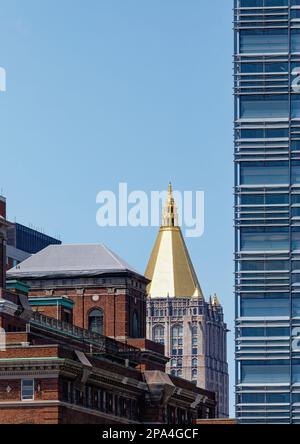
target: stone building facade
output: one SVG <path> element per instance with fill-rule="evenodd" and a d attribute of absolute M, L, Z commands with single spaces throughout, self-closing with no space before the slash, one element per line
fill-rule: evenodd
<path fill-rule="evenodd" d="M 151 281 L 147 288 L 148 295 L 147 310 L 147 338 L 165 345 L 165 353 L 170 359 L 167 365 L 167 370 L 169 374 L 189 380 L 199 387 L 214 391 L 217 395 L 218 417 L 225 418 L 229 416 L 229 382 L 227 358 L 227 327 L 224 321 L 223 310 L 217 296 L 210 297 L 206 303 L 181 232 L 178 222 L 176 205 L 170 185 L 166 204 L 163 213 L 163 221 L 147 267 L 145 275 Z"/>

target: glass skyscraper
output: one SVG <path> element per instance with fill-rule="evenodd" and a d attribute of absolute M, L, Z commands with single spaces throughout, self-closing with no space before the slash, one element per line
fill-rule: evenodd
<path fill-rule="evenodd" d="M 235 52 L 234 57 L 235 128 L 235 284 L 236 306 L 236 414 L 240 423 L 300 423 L 300 283 L 300 0 L 234 0 L 234 13 Z"/>

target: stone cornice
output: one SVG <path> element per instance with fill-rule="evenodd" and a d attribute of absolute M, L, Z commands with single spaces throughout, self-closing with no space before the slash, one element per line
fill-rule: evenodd
<path fill-rule="evenodd" d="M 12 316 L 14 316 L 18 310 L 19 306 L 14 303 L 8 300 L 4 299 L 0 299 L 0 314 L 3 313 Z"/>
<path fill-rule="evenodd" d="M 49 374 L 53 377 L 57 376 L 61 373 L 69 376 L 75 378 L 82 373 L 84 367 L 81 363 L 67 359 L 57 358 L 53 357 L 48 359 L 42 358 L 21 358 L 1 359 L 1 352 L 0 354 L 0 380 L 11 376 L 22 377 L 26 370 L 26 374 L 38 377 L 47 377 L 43 374 Z M 143 382 L 122 374 L 114 373 L 104 369 L 93 367 L 92 372 L 89 377 L 88 381 L 93 382 L 97 385 L 105 385 L 111 388 L 116 388 L 116 385 L 122 386 L 122 391 L 126 386 L 128 391 L 141 391 L 143 392 L 147 390 L 147 385 Z"/>
<path fill-rule="evenodd" d="M 36 400 L 32 401 L 0 401 L 0 411 L 4 408 L 13 408 L 36 407 L 40 408 L 43 407 L 64 407 L 76 411 L 106 419 L 107 420 L 112 420 L 115 422 L 122 424 L 127 424 L 129 423 L 136 424 L 140 423 L 137 421 L 131 420 L 127 418 L 117 416 L 109 414 L 99 411 L 76 405 L 65 402 L 54 400 Z"/>

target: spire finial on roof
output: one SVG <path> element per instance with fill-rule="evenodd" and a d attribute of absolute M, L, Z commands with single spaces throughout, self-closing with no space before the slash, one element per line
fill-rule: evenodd
<path fill-rule="evenodd" d="M 177 208 L 173 194 L 171 182 L 169 183 L 167 197 L 165 205 L 163 209 L 162 225 L 160 229 L 146 269 L 145 276 L 152 282 L 147 286 L 147 291 L 150 298 L 192 298 L 192 297 L 204 299 L 203 294 L 183 237 L 181 231 L 178 220 Z"/>
<path fill-rule="evenodd" d="M 212 299 L 212 305 L 216 306 L 220 306 L 220 302 L 216 293 L 215 293 Z"/>
<path fill-rule="evenodd" d="M 165 205 L 163 209 L 162 226 L 165 227 L 177 227 L 178 225 L 178 218 L 177 207 L 174 198 L 173 193 L 172 186 L 171 182 L 169 182 L 167 199 Z"/>

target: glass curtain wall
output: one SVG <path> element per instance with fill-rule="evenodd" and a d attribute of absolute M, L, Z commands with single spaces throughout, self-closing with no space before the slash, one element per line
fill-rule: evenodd
<path fill-rule="evenodd" d="M 300 423 L 300 344 L 298 340 L 300 332 L 300 0 L 234 0 L 234 23 L 235 43 L 234 66 L 235 119 L 235 253 L 236 346 L 236 415 L 240 423 Z"/>

